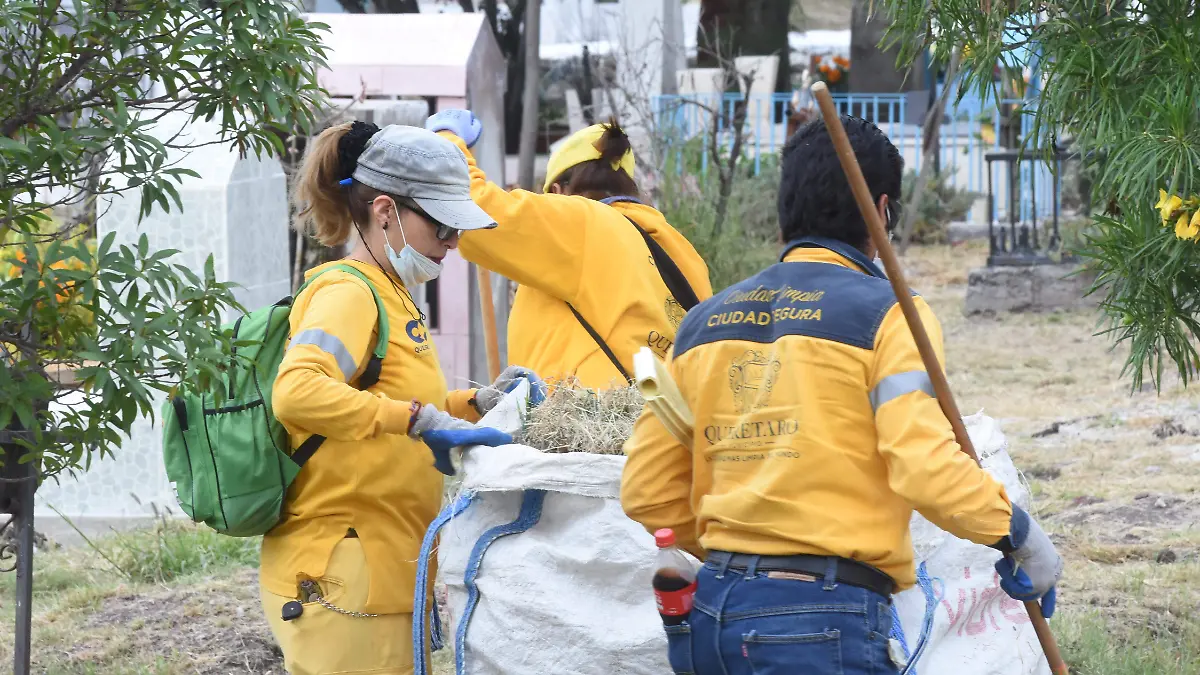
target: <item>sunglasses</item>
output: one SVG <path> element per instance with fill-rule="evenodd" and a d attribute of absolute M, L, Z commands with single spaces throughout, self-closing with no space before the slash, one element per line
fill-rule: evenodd
<path fill-rule="evenodd" d="M 407 199 L 399 199 L 397 203 L 414 212 L 435 225 L 435 237 L 441 241 L 446 241 L 462 233 L 458 229 L 445 225 L 441 223 L 419 207 L 415 201 Z M 373 204 L 375 200 L 368 200 L 367 204 Z"/>
<path fill-rule="evenodd" d="M 460 230 L 450 227 L 439 222 L 422 209 L 416 206 L 415 202 L 410 205 L 405 206 L 435 225 L 435 237 L 441 241 L 446 241 L 460 234 Z"/>

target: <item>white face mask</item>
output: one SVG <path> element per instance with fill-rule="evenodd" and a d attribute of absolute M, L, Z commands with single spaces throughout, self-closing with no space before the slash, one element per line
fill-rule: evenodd
<path fill-rule="evenodd" d="M 886 270 L 883 262 L 881 258 L 877 256 L 873 261 L 873 262 L 879 270 L 884 276 L 886 279 L 887 275 Z"/>
<path fill-rule="evenodd" d="M 393 209 L 397 216 L 397 224 L 400 229 L 404 246 L 398 255 L 392 248 L 385 231 L 385 252 L 389 261 L 405 286 L 410 289 L 434 279 L 438 277 L 442 269 L 441 263 L 435 262 L 408 245 L 395 203 L 393 201 Z"/>

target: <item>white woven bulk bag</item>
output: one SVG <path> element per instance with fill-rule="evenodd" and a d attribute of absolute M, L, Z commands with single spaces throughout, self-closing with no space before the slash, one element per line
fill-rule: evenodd
<path fill-rule="evenodd" d="M 650 589 L 656 550 L 653 537 L 623 513 L 618 496 L 625 456 L 581 453 L 547 453 L 521 444 L 493 448 L 471 448 L 462 455 L 462 496 L 448 511 L 459 511 L 443 526 L 438 551 L 439 578 L 447 585 L 451 623 L 446 638 L 456 649 L 456 672 L 466 675 L 504 675 L 546 673 L 558 675 L 669 675 L 665 634 Z M 490 413 L 483 423 L 511 432 L 521 427 L 522 388 Z"/>
<path fill-rule="evenodd" d="M 894 597 L 906 648 L 916 651 L 927 616 L 928 599 L 932 596 L 932 613 L 927 641 L 909 673 L 971 675 L 1047 675 L 1051 673 L 1022 603 L 1010 598 L 1001 590 L 994 566 L 1001 554 L 993 549 L 957 538 L 938 528 L 917 513 L 910 524 L 917 565 L 924 567 L 920 585 Z M 996 420 L 981 414 L 964 418 L 969 434 L 985 469 L 1004 485 L 1011 500 L 1029 511 L 1030 495 L 1008 453 L 1007 442 Z"/>

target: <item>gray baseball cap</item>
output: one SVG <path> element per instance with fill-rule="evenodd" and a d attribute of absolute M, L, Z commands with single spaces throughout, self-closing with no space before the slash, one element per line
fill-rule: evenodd
<path fill-rule="evenodd" d="M 388 125 L 372 136 L 357 161 L 357 166 L 352 176 L 355 181 L 396 196 L 411 198 L 431 217 L 444 225 L 460 230 L 490 229 L 496 227 L 497 222 L 473 202 L 470 193 L 470 182 L 467 162 L 461 151 L 451 141 L 423 128 L 401 125 Z"/>

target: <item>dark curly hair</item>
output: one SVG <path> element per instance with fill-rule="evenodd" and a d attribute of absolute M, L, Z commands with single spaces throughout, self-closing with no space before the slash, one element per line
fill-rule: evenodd
<path fill-rule="evenodd" d="M 784 241 L 789 242 L 807 236 L 818 236 L 838 240 L 862 250 L 866 250 L 870 237 L 822 118 L 807 124 L 788 140 L 783 151 L 782 174 L 778 200 L 779 224 Z M 840 117 L 875 204 L 883 194 L 888 194 L 893 213 L 897 213 L 901 195 L 904 161 L 897 149 L 883 132 L 871 122 L 857 117 Z"/>

